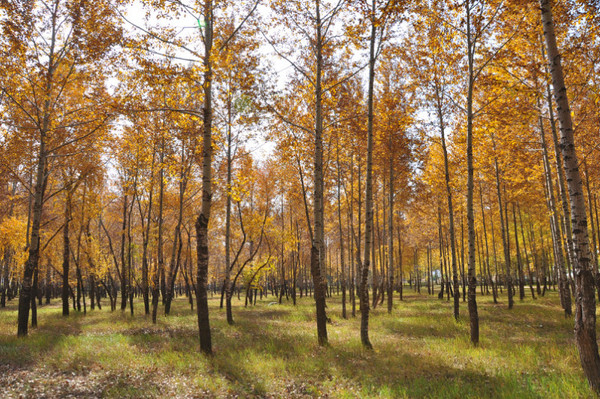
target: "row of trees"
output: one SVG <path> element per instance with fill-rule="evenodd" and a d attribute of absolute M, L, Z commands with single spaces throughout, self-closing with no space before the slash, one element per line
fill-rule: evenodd
<path fill-rule="evenodd" d="M 145 312 L 155 323 L 161 301 L 168 316 L 175 295 L 184 291 L 197 310 L 201 350 L 212 354 L 208 306 L 209 288 L 219 295 L 229 323 L 233 323 L 232 299 L 244 291 L 247 305 L 269 293 L 295 301 L 298 294 L 315 296 L 318 343 L 327 345 L 326 296 L 341 292 L 343 318 L 360 312 L 362 344 L 369 349 L 369 308 L 386 303 L 389 312 L 406 282 L 453 299 L 453 317 L 460 318 L 460 299 L 467 301 L 473 345 L 479 342 L 476 290 L 514 307 L 514 296 L 542 295 L 556 284 L 565 314 L 570 317 L 575 297 L 575 330 L 583 368 L 594 390 L 600 388 L 600 363 L 595 332 L 595 293 L 599 284 L 598 257 L 597 167 L 599 22 L 597 8 L 585 2 L 514 1 L 402 2 L 373 0 L 212 2 L 155 1 L 144 3 L 145 19 L 123 0 L 86 3 L 54 0 L 46 2 L 2 2 L 2 110 L 0 216 L 1 304 L 19 295 L 18 335 L 27 335 L 29 323 L 37 325 L 36 306 L 60 295 L 65 317 L 70 313 L 70 299 L 77 310 L 100 307 L 102 297 L 134 315 L 135 297 L 140 296 Z"/>

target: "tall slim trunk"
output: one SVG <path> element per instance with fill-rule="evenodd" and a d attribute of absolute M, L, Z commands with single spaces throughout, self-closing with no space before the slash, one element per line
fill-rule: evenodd
<path fill-rule="evenodd" d="M 388 228 L 388 294 L 387 303 L 388 313 L 391 313 L 393 308 L 394 273 L 394 258 L 393 253 L 394 249 L 393 244 L 393 222 L 394 188 L 394 168 L 393 155 L 391 151 L 391 141 L 392 137 L 390 134 L 390 149 L 389 172 L 389 193 Z"/>
<path fill-rule="evenodd" d="M 520 207 L 518 207 L 519 212 L 519 218 L 521 229 L 521 233 L 523 245 L 523 249 L 525 254 L 525 262 L 529 278 L 529 285 L 533 300 L 536 299 L 535 291 L 533 287 L 533 274 L 531 268 L 528 251 L 527 247 L 527 243 L 525 239 L 525 227 L 523 223 L 522 215 Z"/>
<path fill-rule="evenodd" d="M 361 307 L 361 324 L 360 333 L 363 346 L 368 349 L 372 349 L 372 345 L 369 339 L 368 328 L 369 316 L 368 283 L 369 265 L 372 246 L 373 218 L 373 183 L 372 179 L 373 139 L 373 125 L 374 113 L 373 108 L 375 65 L 375 49 L 376 29 L 375 12 L 376 0 L 372 0 L 370 42 L 368 94 L 367 103 L 367 160 L 366 183 L 365 220 L 365 250 L 363 266 L 361 273 L 361 293 L 360 297 Z"/>
<path fill-rule="evenodd" d="M 29 247 L 28 258 L 24 266 L 24 273 L 19 297 L 18 310 L 18 336 L 26 336 L 28 332 L 28 324 L 32 290 L 32 282 L 34 271 L 38 268 L 40 251 L 40 231 L 43 209 L 44 195 L 48 177 L 48 154 L 46 146 L 47 135 L 50 129 L 52 101 L 51 96 L 55 69 L 58 65 L 55 61 L 55 48 L 57 36 L 56 30 L 58 15 L 58 11 L 55 7 L 52 13 L 51 21 L 52 29 L 52 34 L 50 38 L 50 50 L 48 56 L 48 68 L 46 72 L 44 92 L 45 98 L 42 113 L 42 120 L 40 130 L 38 156 L 37 154 L 36 176 L 33 199 L 33 212 L 31 224 L 31 233 L 27 236 Z"/>
<path fill-rule="evenodd" d="M 362 216 L 362 207 L 363 203 L 362 198 L 362 169 L 361 158 L 359 154 L 358 162 L 357 191 L 358 191 L 357 230 L 356 251 L 356 291 L 355 296 L 358 296 L 359 300 L 359 310 L 361 305 L 360 298 L 361 294 L 360 289 L 360 283 L 362 276 Z M 368 289 L 367 291 L 367 297 L 368 295 Z"/>
<path fill-rule="evenodd" d="M 180 169 L 179 184 L 179 202 L 177 223 L 175 228 L 172 251 L 166 289 L 165 308 L 165 315 L 169 314 L 174 295 L 174 286 L 181 260 L 181 253 L 183 244 L 181 234 L 181 229 L 183 218 L 184 195 L 187 187 L 187 172 L 184 164 L 185 160 L 185 149 L 182 145 L 181 156 L 181 160 L 182 164 Z"/>
<path fill-rule="evenodd" d="M 449 226 L 451 257 L 452 271 L 453 291 L 453 296 L 454 302 L 453 307 L 454 317 L 458 322 L 459 316 L 459 303 L 460 299 L 458 275 L 456 249 L 455 231 L 454 222 L 452 191 L 450 183 L 450 179 L 448 155 L 445 137 L 445 127 L 442 108 L 442 100 L 439 88 L 436 86 L 437 111 L 438 115 L 441 141 L 444 157 L 444 163 L 445 183 L 447 195 L 447 202 L 449 217 Z"/>
<path fill-rule="evenodd" d="M 144 305 L 145 315 L 150 315 L 149 276 L 149 271 L 148 248 L 150 237 L 150 227 L 152 219 L 153 199 L 155 175 L 155 168 L 156 148 L 154 145 L 153 147 L 151 169 L 150 178 L 149 197 L 145 227 L 143 219 L 144 215 L 142 215 L 140 202 L 138 197 L 138 204 L 140 207 L 140 215 L 142 226 L 146 230 L 143 234 L 142 255 L 142 282 L 141 287 Z"/>
<path fill-rule="evenodd" d="M 497 292 L 502 290 L 502 286 L 499 282 L 498 264 L 495 237 L 493 212 L 490 216 L 491 235 L 492 239 L 492 243 L 494 262 L 494 270 L 495 272 L 494 279 Z"/>
<path fill-rule="evenodd" d="M 379 244 L 381 240 L 380 239 L 380 233 L 378 204 L 375 200 L 374 204 L 373 217 L 374 218 L 372 234 L 371 256 L 372 274 L 372 292 L 373 290 L 372 304 L 373 310 L 377 306 L 380 293 L 379 289 L 379 283 L 381 279 L 377 266 L 376 257 L 376 241 Z M 378 248 L 381 245 L 377 245 Z M 377 236 L 377 241 L 376 238 L 376 234 Z"/>
<path fill-rule="evenodd" d="M 443 257 L 443 247 L 444 249 L 443 240 L 442 229 L 441 214 L 441 210 L 438 204 L 437 216 L 438 224 L 438 236 L 439 256 L 439 260 L 440 278 L 441 276 L 440 283 L 440 292 L 438 295 L 438 299 L 443 299 L 445 284 L 444 276 Z"/>
<path fill-rule="evenodd" d="M 540 237 L 541 241 L 542 259 L 542 266 L 544 271 L 543 282 L 544 283 L 542 292 L 542 296 L 546 295 L 545 294 L 546 290 L 548 290 L 548 285 L 552 286 L 552 277 L 548 263 L 548 260 L 545 245 L 543 231 L 542 227 L 540 225 Z M 548 278 L 551 280 L 548 282 Z"/>
<path fill-rule="evenodd" d="M 522 302 L 525 296 L 524 283 L 524 276 L 518 236 L 517 218 L 516 217 L 515 203 L 513 201 L 512 206 L 514 233 L 515 243 L 517 266 L 518 277 L 519 289 L 519 297 Z"/>
<path fill-rule="evenodd" d="M 349 289 L 352 312 L 352 317 L 356 317 L 356 307 L 355 274 L 356 266 L 354 249 L 355 245 L 354 212 L 354 156 L 352 155 L 350 166 L 350 196 L 348 210 L 349 212 L 347 216 L 349 227 L 349 251 L 350 273 L 350 285 Z"/>
<path fill-rule="evenodd" d="M 340 246 L 340 256 L 341 278 L 342 300 L 342 316 L 345 320 L 347 318 L 346 305 L 346 276 L 345 263 L 344 250 L 345 252 L 344 243 L 344 238 L 342 221 L 341 202 L 341 170 L 339 158 L 339 143 L 338 141 L 336 150 L 337 172 L 337 202 L 338 226 Z M 295 296 L 294 298 L 294 304 L 295 302 Z"/>
<path fill-rule="evenodd" d="M 540 134 L 543 153 L 543 162 L 545 178 L 545 191 L 547 207 L 550 213 L 550 222 L 553 246 L 554 258 L 559 278 L 559 293 L 561 301 L 561 305 L 565 312 L 565 316 L 570 316 L 572 313 L 570 290 L 569 290 L 565 264 L 565 258 L 563 254 L 563 241 L 560 220 L 556 206 L 551 170 L 546 142 L 542 114 L 539 115 Z"/>
<path fill-rule="evenodd" d="M 483 202 L 482 185 L 480 180 L 479 184 L 480 190 L 480 201 L 482 217 L 483 231 L 483 235 L 485 243 L 485 256 L 486 260 L 485 260 L 489 282 L 492 288 L 493 300 L 496 305 L 497 303 L 497 290 L 496 285 L 491 273 L 489 262 L 489 251 L 486 222 L 484 205 Z M 494 260 L 496 259 L 496 255 L 494 251 Z"/>
<path fill-rule="evenodd" d="M 200 348 L 203 353 L 212 355 L 212 341 L 210 328 L 207 289 L 209 257 L 208 240 L 208 228 L 212 198 L 212 121 L 213 117 L 212 100 L 212 80 L 213 74 L 211 57 L 213 42 L 213 28 L 214 20 L 212 0 L 205 0 L 203 14 L 205 22 L 204 33 L 204 45 L 205 51 L 203 59 L 204 73 L 203 81 L 204 95 L 203 120 L 202 177 L 202 196 L 201 211 L 196 221 L 197 247 L 197 286 L 196 291 L 198 324 L 199 330 Z"/>
<path fill-rule="evenodd" d="M 427 259 L 427 279 L 428 295 L 432 295 L 432 289 L 431 282 L 432 284 L 431 277 L 432 261 L 431 246 L 429 242 L 427 245 L 426 257 Z"/>
<path fill-rule="evenodd" d="M 63 231 L 63 252 L 62 275 L 62 316 L 69 316 L 69 279 L 70 257 L 70 250 L 69 231 L 71 216 L 71 192 L 69 188 L 66 192 Z"/>
<path fill-rule="evenodd" d="M 535 233 L 533 226 L 533 222 L 530 217 L 529 222 L 529 229 L 528 233 L 529 239 L 530 244 L 529 244 L 532 251 L 532 255 L 534 264 L 534 268 L 536 279 L 536 286 L 537 294 L 541 295 L 542 292 L 541 287 L 541 277 L 543 274 L 543 269 L 542 269 L 538 251 L 536 244 Z"/>
<path fill-rule="evenodd" d="M 225 232 L 225 276 L 220 303 L 220 308 L 223 307 L 223 295 L 229 286 L 231 278 L 230 276 L 231 272 L 231 213 L 232 199 L 231 194 L 232 172 L 232 134 L 231 130 L 232 118 L 231 90 L 229 89 L 227 99 L 227 116 L 228 120 L 227 127 L 227 165 L 226 188 L 227 192 L 226 199 L 226 209 Z"/>
<path fill-rule="evenodd" d="M 466 300 L 466 280 L 465 263 L 464 256 L 465 252 L 464 245 L 464 219 L 461 211 L 461 253 L 460 255 L 461 271 L 463 302 L 467 301 Z"/>
<path fill-rule="evenodd" d="M 596 195 L 594 193 L 594 216 L 591 216 L 595 219 L 595 223 L 597 230 L 597 236 L 600 240 L 600 219 L 599 219 L 597 203 L 596 199 Z M 599 271 L 597 278 L 596 284 L 597 284 L 598 299 L 600 302 L 600 273 Z M 598 266 L 597 263 L 593 266 L 596 267 Z"/>
<path fill-rule="evenodd" d="M 479 341 L 479 322 L 476 299 L 475 245 L 474 211 L 473 206 L 474 177 L 473 156 L 473 95 L 475 80 L 473 65 L 475 56 L 475 45 L 472 40 L 471 31 L 471 2 L 467 0 L 465 5 L 466 9 L 467 40 L 468 58 L 467 117 L 467 142 L 466 146 L 467 158 L 467 214 L 468 236 L 468 269 L 467 273 L 468 285 L 468 304 L 470 323 L 470 332 L 471 342 L 476 346 Z"/>
<path fill-rule="evenodd" d="M 510 220 L 508 214 L 508 201 L 506 200 L 508 197 L 506 193 L 506 187 L 504 183 L 503 188 L 505 201 L 504 202 L 504 219 L 506 223 L 505 230 L 506 228 L 506 234 L 507 240 L 506 242 L 507 246 L 507 250 L 509 254 L 511 253 L 510 246 L 511 241 L 510 238 Z M 512 275 L 512 270 L 510 271 L 507 270 L 507 274 L 510 275 L 511 281 L 510 290 L 512 291 L 513 299 L 516 292 L 512 283 L 514 277 L 516 277 Z"/>
<path fill-rule="evenodd" d="M 153 275 L 152 290 L 152 323 L 156 325 L 158 308 L 160 286 L 160 276 L 161 272 L 164 268 L 163 237 L 164 231 L 163 221 L 164 198 L 164 164 L 165 142 L 164 136 L 162 137 L 161 142 L 160 164 L 159 179 L 159 193 L 158 228 L 157 257 L 155 272 Z"/>
<path fill-rule="evenodd" d="M 132 225 L 132 216 L 134 203 L 136 199 L 137 193 L 137 170 L 133 189 L 133 193 L 131 201 L 129 208 L 127 219 L 127 297 L 129 302 L 130 314 L 132 317 L 134 314 L 134 303 L 133 305 L 134 290 L 133 283 L 135 278 L 134 273 L 135 268 L 134 267 L 133 248 Z"/>
<path fill-rule="evenodd" d="M 121 242 L 120 254 L 121 262 L 121 273 L 120 277 L 121 283 L 121 310 L 123 311 L 126 309 L 128 296 L 127 268 L 126 253 L 127 229 L 127 218 L 128 200 L 128 196 L 126 192 L 124 194 L 122 219 Z"/>
<path fill-rule="evenodd" d="M 508 299 L 508 308 L 512 310 L 514 303 L 513 299 L 512 278 L 510 267 L 510 249 L 508 241 L 508 234 L 504 218 L 502 195 L 500 187 L 500 174 L 497 157 L 495 157 L 494 160 L 497 194 L 501 227 L 501 231 L 504 253 L 505 273 L 504 273 Z M 494 140 L 494 151 L 496 148 Z"/>
<path fill-rule="evenodd" d="M 402 250 L 402 246 L 400 230 L 400 226 L 398 226 L 398 260 L 399 276 L 398 280 L 399 288 L 399 298 L 401 302 L 403 299 L 403 265 Z"/>
<path fill-rule="evenodd" d="M 578 168 L 579 164 L 575 148 L 571 115 L 555 33 L 550 0 L 540 0 L 543 27 L 548 51 L 548 60 L 551 66 L 551 71 L 555 100 L 557 105 L 561 136 L 560 149 L 564 163 L 563 165 L 569 191 L 571 218 L 573 229 L 574 268 L 576 284 L 575 336 L 582 366 L 591 387 L 596 393 L 600 395 L 600 358 L 596 336 L 596 310 L 594 277 L 590 263 L 591 258 L 588 235 L 586 210 L 581 177 Z"/>
<path fill-rule="evenodd" d="M 326 301 L 326 286 L 323 260 L 325 255 L 324 250 L 324 206 L 323 153 L 323 117 L 322 90 L 323 46 L 322 27 L 320 11 L 320 0 L 315 0 L 316 10 L 316 39 L 315 43 L 316 53 L 315 105 L 315 141 L 314 164 L 314 195 L 313 202 L 314 224 L 314 234 L 311 249 L 311 272 L 313 280 L 316 308 L 318 343 L 323 346 L 328 344 L 327 330 Z"/>
<path fill-rule="evenodd" d="M 557 219 L 558 224 L 562 223 L 564 235 L 560 235 L 561 240 L 565 239 L 564 246 L 567 254 L 566 261 L 566 267 L 569 274 L 565 274 L 566 278 L 566 289 L 569 296 L 568 303 L 570 304 L 571 300 L 570 296 L 572 291 L 575 296 L 575 290 L 572 271 L 572 265 L 576 262 L 573 244 L 572 229 L 569 206 L 567 195 L 567 190 L 565 182 L 563 163 L 561 159 L 561 152 L 552 103 L 550 85 L 546 84 L 547 94 L 547 100 L 550 123 L 553 140 L 557 175 L 558 187 L 562 208 L 562 220 Z M 544 49 L 542 45 L 542 56 L 544 56 Z"/>

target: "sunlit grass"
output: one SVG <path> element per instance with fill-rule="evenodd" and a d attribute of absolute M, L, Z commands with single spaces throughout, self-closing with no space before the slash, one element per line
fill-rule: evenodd
<path fill-rule="evenodd" d="M 234 298 L 235 325 L 228 326 L 216 297 L 210 300 L 215 355 L 207 358 L 199 353 L 196 316 L 184 298 L 176 300 L 171 317 L 160 316 L 156 326 L 143 313 L 143 306 L 138 302 L 134 318 L 126 311 L 93 310 L 86 315 L 75 313 L 63 319 L 58 303 L 39 309 L 39 326 L 25 339 L 16 339 L 16 303 L 0 311 L 0 397 L 61 397 L 69 393 L 76 396 L 117 398 L 164 397 L 301 397 L 478 398 L 582 398 L 593 397 L 580 368 L 572 333 L 573 321 L 563 318 L 555 292 L 536 300 L 526 299 L 509 312 L 504 303 L 494 305 L 490 297 L 479 297 L 481 340 L 479 347 L 470 345 L 466 305 L 461 302 L 461 320 L 454 322 L 450 302 L 409 292 L 403 303 L 397 302 L 390 316 L 384 306 L 371 312 L 370 330 L 374 351 L 364 351 L 359 338 L 359 318 L 342 319 L 340 297 L 328 298 L 328 314 L 331 319 L 328 329 L 330 347 L 322 348 L 317 345 L 313 300 L 306 297 L 298 301 L 298 306 L 273 304 L 270 296 L 249 309 Z"/>

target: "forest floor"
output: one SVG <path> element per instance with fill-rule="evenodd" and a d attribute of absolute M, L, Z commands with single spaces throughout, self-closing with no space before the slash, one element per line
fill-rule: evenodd
<path fill-rule="evenodd" d="M 322 348 L 317 345 L 313 300 L 305 297 L 294 307 L 291 303 L 275 304 L 271 295 L 248 309 L 234 298 L 234 326 L 227 325 L 224 310 L 219 310 L 217 297 L 210 299 L 214 357 L 200 355 L 196 318 L 185 298 L 176 300 L 170 317 L 160 316 L 156 326 L 146 317 L 107 309 L 88 311 L 86 315 L 75 312 L 68 318 L 62 318 L 58 300 L 39 309 L 39 327 L 23 340 L 16 337 L 16 302 L 0 312 L 0 398 L 100 398 L 286 397 L 493 398 L 593 398 L 581 370 L 573 336 L 573 320 L 564 318 L 555 292 L 536 300 L 516 301 L 513 311 L 507 310 L 505 293 L 500 304 L 494 305 L 491 296 L 478 297 L 481 342 L 478 348 L 471 347 L 466 303 L 461 301 L 461 318 L 458 323 L 453 320 L 451 302 L 406 289 L 403 303 L 396 300 L 391 316 L 383 305 L 371 312 L 370 333 L 374 351 L 363 350 L 359 338 L 360 317 L 341 319 L 341 297 L 328 298 L 329 347 Z M 143 304 L 136 303 L 136 312 L 143 311 Z"/>

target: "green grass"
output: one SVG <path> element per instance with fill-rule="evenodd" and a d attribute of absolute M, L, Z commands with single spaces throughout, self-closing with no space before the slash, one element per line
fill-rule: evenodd
<path fill-rule="evenodd" d="M 371 312 L 370 331 L 374 351 L 363 351 L 359 336 L 359 317 L 342 320 L 340 297 L 328 298 L 328 314 L 333 321 L 328 326 L 330 347 L 317 346 L 313 299 L 303 298 L 297 306 L 270 304 L 274 297 L 269 297 L 254 307 L 246 308 L 234 299 L 235 326 L 228 326 L 215 298 L 210 299 L 214 357 L 199 354 L 196 317 L 184 298 L 175 301 L 171 317 L 160 316 L 157 326 L 143 315 L 143 306 L 138 302 L 135 317 L 119 311 L 95 310 L 85 315 L 74 312 L 69 318 L 62 318 L 58 302 L 39 309 L 39 326 L 25 339 L 16 339 L 16 303 L 0 311 L 0 397 L 81 397 L 96 398 L 236 397 L 446 398 L 593 398 L 581 370 L 572 334 L 572 320 L 564 319 L 555 292 L 539 299 L 515 303 L 515 308 L 509 312 L 505 303 L 494 305 L 490 297 L 479 297 L 480 346 L 475 348 L 470 345 L 467 306 L 461 301 L 461 322 L 453 321 L 451 302 L 409 292 L 402 304 L 397 301 L 391 316 L 382 306 Z"/>

